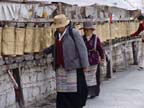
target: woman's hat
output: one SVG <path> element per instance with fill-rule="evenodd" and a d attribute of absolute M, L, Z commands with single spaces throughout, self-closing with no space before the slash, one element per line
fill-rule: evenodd
<path fill-rule="evenodd" d="M 54 18 L 54 22 L 53 27 L 55 28 L 59 28 L 67 26 L 70 22 L 70 20 L 63 14 L 59 14 L 61 15 L 56 15 Z"/>
<path fill-rule="evenodd" d="M 144 20 L 144 16 L 143 15 L 139 15 L 137 19 L 140 20 L 138 21 Z"/>
<path fill-rule="evenodd" d="M 91 29 L 95 30 L 95 28 L 92 21 L 87 21 L 83 23 L 83 27 L 79 29 Z"/>

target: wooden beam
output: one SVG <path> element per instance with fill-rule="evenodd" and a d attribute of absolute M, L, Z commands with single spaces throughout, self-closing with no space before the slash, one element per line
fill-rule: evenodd
<path fill-rule="evenodd" d="M 28 0 L 24 1 L 26 0 L 20 1 L 16 1 L 18 0 L 13 1 L 5 0 L 0 0 L 0 3 L 3 3 L 1 2 L 6 3 L 15 3 L 20 4 L 18 3 L 25 4 L 37 4 L 42 3 L 47 4 L 51 4 L 51 2 L 46 2 L 34 1 L 26 1 Z"/>

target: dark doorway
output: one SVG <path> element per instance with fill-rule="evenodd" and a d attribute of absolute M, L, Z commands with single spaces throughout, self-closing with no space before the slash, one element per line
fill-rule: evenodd
<path fill-rule="evenodd" d="M 21 85 L 20 78 L 19 69 L 17 68 L 12 70 L 13 74 L 13 76 L 15 80 L 18 85 L 18 88 L 15 88 L 15 91 L 16 101 L 18 104 L 20 108 L 23 108 L 24 104 L 23 95 Z"/>

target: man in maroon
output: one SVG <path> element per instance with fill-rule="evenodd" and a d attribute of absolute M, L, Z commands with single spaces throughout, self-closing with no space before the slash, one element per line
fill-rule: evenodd
<path fill-rule="evenodd" d="M 130 35 L 131 36 L 136 36 L 141 35 L 142 39 L 142 45 L 141 52 L 141 56 L 139 65 L 139 69 L 144 69 L 144 16 L 142 15 L 141 14 L 138 18 L 138 19 L 140 22 L 139 26 L 137 30 L 137 31 Z"/>

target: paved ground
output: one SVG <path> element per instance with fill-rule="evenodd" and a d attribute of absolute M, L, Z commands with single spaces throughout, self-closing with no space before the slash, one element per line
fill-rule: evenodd
<path fill-rule="evenodd" d="M 87 101 L 87 105 L 83 108 L 144 108 L 144 70 L 142 71 L 138 71 L 136 67 L 134 66 L 129 69 L 124 71 L 115 73 L 112 79 L 107 80 L 102 82 L 101 91 L 101 92 L 100 96 L 93 99 Z M 55 108 L 55 102 L 54 100 L 52 101 L 45 100 L 40 103 L 36 104 L 32 107 L 30 108 Z M 51 99 L 53 99 L 52 97 Z"/>
<path fill-rule="evenodd" d="M 88 99 L 87 104 L 85 108 L 144 108 L 144 70 L 140 71 L 138 71 L 136 67 L 132 67 L 132 68 L 126 71 L 115 73 L 117 74 L 114 74 L 113 78 L 107 81 L 104 81 L 101 87 L 101 92 L 100 96 L 95 98 L 96 99 L 89 100 Z"/>

